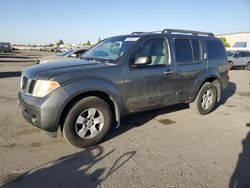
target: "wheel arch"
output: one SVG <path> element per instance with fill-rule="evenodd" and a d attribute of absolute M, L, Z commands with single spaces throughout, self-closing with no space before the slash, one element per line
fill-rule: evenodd
<path fill-rule="evenodd" d="M 64 107 L 59 117 L 59 125 L 61 130 L 62 130 L 64 122 L 68 113 L 72 106 L 78 102 L 80 100 L 87 97 L 93 96 L 98 97 L 106 102 L 110 107 L 114 118 L 114 122 L 117 128 L 120 124 L 120 112 L 119 105 L 115 99 L 109 94 L 106 92 L 98 90 L 91 90 L 93 91 L 88 91 L 79 93 L 77 94 L 68 101 Z"/>
<path fill-rule="evenodd" d="M 222 86 L 220 81 L 218 72 L 212 71 L 207 74 L 208 75 L 203 75 L 202 78 L 198 79 L 200 80 L 196 82 L 196 86 L 195 91 L 191 99 L 189 100 L 194 101 L 197 95 L 201 88 L 204 84 L 205 83 L 207 82 L 212 83 L 216 86 L 217 96 L 217 102 L 220 101 L 221 97 L 222 90 Z"/>

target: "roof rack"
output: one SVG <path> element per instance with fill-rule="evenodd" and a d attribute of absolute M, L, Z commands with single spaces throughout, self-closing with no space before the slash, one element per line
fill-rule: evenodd
<path fill-rule="evenodd" d="M 161 33 L 163 31 L 151 31 L 149 32 L 133 32 L 130 34 L 138 34 L 151 33 Z"/>
<path fill-rule="evenodd" d="M 206 35 L 210 37 L 214 37 L 214 34 L 210 32 L 194 31 L 188 30 L 172 29 L 165 29 L 160 33 L 170 33 L 168 34 L 177 33 L 185 33 L 195 35 L 195 36 L 200 35 Z"/>
<path fill-rule="evenodd" d="M 130 34 L 140 34 L 145 33 L 147 32 L 133 32 Z"/>

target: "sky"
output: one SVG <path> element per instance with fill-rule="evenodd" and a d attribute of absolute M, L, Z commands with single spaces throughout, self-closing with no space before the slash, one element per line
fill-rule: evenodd
<path fill-rule="evenodd" d="M 165 28 L 170 28 L 194 30 L 207 31 L 217 34 L 250 31 L 250 0 L 188 0 L 114 0 L 0 0 L 0 41 L 6 41 L 17 44 L 43 44 L 56 43 L 61 39 L 66 43 L 82 43 L 88 41 L 96 42 L 100 36 L 101 39 L 111 36 L 126 34 L 136 31 L 150 31 L 161 30 Z"/>

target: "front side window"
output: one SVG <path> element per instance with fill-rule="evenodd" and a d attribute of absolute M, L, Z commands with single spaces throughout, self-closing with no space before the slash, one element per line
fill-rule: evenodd
<path fill-rule="evenodd" d="M 150 39 L 146 41 L 138 48 L 133 56 L 134 58 L 141 57 L 150 57 L 151 59 L 151 63 L 146 65 L 147 66 L 161 65 L 168 64 L 170 63 L 170 59 L 168 43 L 167 44 L 166 39 L 162 38 L 157 38 L 153 39 Z"/>
<path fill-rule="evenodd" d="M 235 58 L 239 58 L 240 57 L 240 53 L 238 52 L 237 52 L 232 56 Z"/>
<path fill-rule="evenodd" d="M 227 53 L 228 57 L 232 57 L 234 54 L 234 52 L 228 51 Z"/>
<path fill-rule="evenodd" d="M 110 61 L 114 62 L 115 61 L 125 53 L 130 47 L 134 45 L 139 38 L 137 37 L 132 37 L 120 36 L 118 37 L 112 37 L 102 41 L 92 48 L 82 55 L 82 58 L 85 59 L 103 60 Z"/>

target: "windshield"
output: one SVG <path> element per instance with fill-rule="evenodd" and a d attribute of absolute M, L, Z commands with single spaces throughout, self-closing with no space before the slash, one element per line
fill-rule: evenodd
<path fill-rule="evenodd" d="M 66 50 L 66 51 L 59 54 L 58 55 L 58 56 L 62 56 L 62 57 L 70 55 L 74 50 L 72 49 L 68 49 L 70 50 Z"/>
<path fill-rule="evenodd" d="M 140 38 L 136 37 L 132 37 L 120 36 L 119 37 L 115 37 L 109 38 L 103 41 L 102 41 L 85 53 L 83 54 L 82 58 L 85 59 L 97 59 L 111 61 L 115 61 L 125 53 L 132 45 L 136 43 L 136 41 Z"/>

